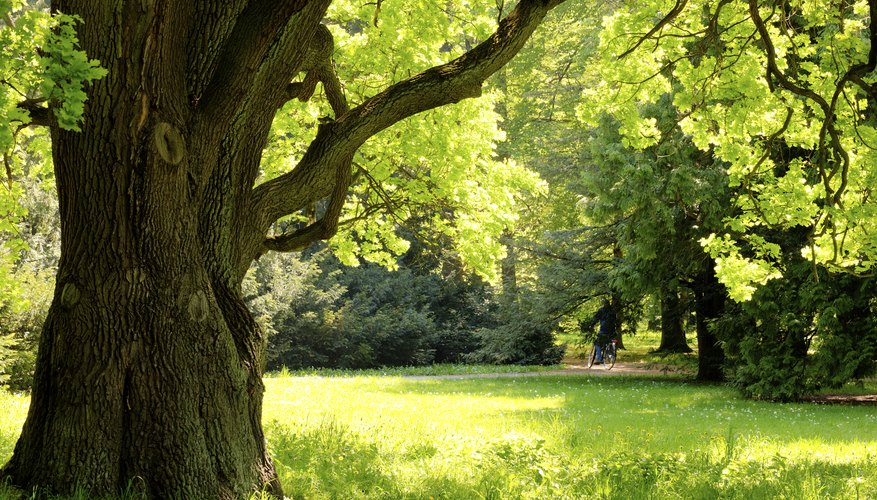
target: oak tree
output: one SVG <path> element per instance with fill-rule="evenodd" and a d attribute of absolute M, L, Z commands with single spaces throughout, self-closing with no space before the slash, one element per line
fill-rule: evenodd
<path fill-rule="evenodd" d="M 459 57 L 405 78 L 350 106 L 329 61 L 328 30 L 321 25 L 331 0 L 263 1 L 148 0 L 141 2 L 52 1 L 53 13 L 73 16 L 47 30 L 61 35 L 58 48 L 41 47 L 44 53 L 74 60 L 83 71 L 63 85 L 46 73 L 48 96 L 23 95 L 5 118 L 16 126 L 41 125 L 49 127 L 61 219 L 61 254 L 53 302 L 42 334 L 30 409 L 14 454 L 1 472 L 17 485 L 69 493 L 77 486 L 98 495 L 111 494 L 130 485 L 152 497 L 238 497 L 259 489 L 282 493 L 261 429 L 263 336 L 241 298 L 241 282 L 252 261 L 268 251 L 293 251 L 334 235 L 354 174 L 353 157 L 368 139 L 411 115 L 480 95 L 483 82 L 516 54 L 546 14 L 564 0 L 522 0 L 499 24 L 494 33 Z M 276 114 L 290 100 L 312 98 L 315 83 L 321 82 L 332 109 L 291 170 L 260 180 L 260 164 Z M 322 202 L 323 208 L 307 223 L 276 233 L 275 222 Z M 81 83 L 100 77 L 94 58 L 107 73 L 82 92 Z"/>

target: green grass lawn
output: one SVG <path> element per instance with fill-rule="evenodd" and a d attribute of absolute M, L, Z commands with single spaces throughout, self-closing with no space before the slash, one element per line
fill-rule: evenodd
<path fill-rule="evenodd" d="M 717 498 L 877 498 L 877 411 L 872 407 L 832 407 L 802 404 L 775 404 L 742 400 L 729 388 L 688 384 L 677 380 L 575 376 L 450 380 L 411 380 L 397 377 L 285 378 L 269 379 L 265 415 L 269 438 L 288 494 L 301 497 L 392 498 Z"/>
<path fill-rule="evenodd" d="M 741 400 L 731 388 L 687 383 L 681 378 L 660 378 L 551 375 L 512 378 L 426 379 L 371 375 L 367 376 L 284 376 L 267 379 L 264 418 L 268 440 L 287 494 L 294 498 L 549 498 L 877 498 L 877 408 L 861 406 L 824 406 L 809 404 L 779 404 Z M 0 463 L 8 458 L 26 411 L 27 398 L 1 393 L 0 427 Z"/>

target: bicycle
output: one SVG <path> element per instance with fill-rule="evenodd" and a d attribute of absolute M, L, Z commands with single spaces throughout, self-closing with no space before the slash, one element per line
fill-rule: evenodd
<path fill-rule="evenodd" d="M 614 366 L 617 356 L 617 347 L 618 339 L 614 338 L 608 341 L 607 341 L 601 345 L 601 349 L 603 356 L 603 365 L 606 370 L 611 370 Z M 589 370 L 595 363 L 596 357 L 597 341 L 595 341 L 587 358 L 587 366 Z"/>

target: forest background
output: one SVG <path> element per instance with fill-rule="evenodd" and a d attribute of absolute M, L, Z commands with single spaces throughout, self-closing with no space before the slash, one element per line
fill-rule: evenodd
<path fill-rule="evenodd" d="M 604 297 L 611 301 L 626 336 L 648 327 L 661 328 L 663 352 L 698 351 L 698 378 L 729 381 L 750 397 L 788 400 L 874 373 L 877 333 L 874 323 L 873 232 L 874 137 L 874 8 L 866 1 L 826 10 L 806 0 L 760 10 L 756 2 L 654 2 L 566 3 L 554 10 L 519 55 L 490 80 L 481 97 L 425 113 L 382 132 L 355 154 L 354 176 L 336 237 L 295 254 L 267 253 L 254 264 L 243 285 L 247 303 L 268 335 L 268 369 L 311 367 L 363 368 L 452 362 L 555 364 L 564 357 L 557 334 L 578 334 Z M 9 53 L 33 53 L 34 40 L 46 40 L 39 61 L 3 56 L 1 97 L 5 181 L 0 189 L 0 378 L 11 390 L 29 389 L 42 325 L 54 294 L 60 230 L 49 137 L 42 129 L 20 126 L 34 119 L 21 100 L 69 102 L 57 118 L 75 129 L 84 96 L 82 82 L 103 77 L 97 64 L 75 49 L 72 17 L 48 21 L 36 3 L 2 2 L 7 24 L 0 36 Z M 425 2 L 408 2 L 404 8 L 335 1 L 325 21 L 335 39 L 335 67 L 349 102 L 361 102 L 377 90 L 472 47 L 491 32 L 508 7 L 499 1 L 469 6 L 466 15 Z M 262 176 L 270 178 L 292 167 L 332 108 L 321 85 L 314 100 L 288 103 L 278 115 L 262 160 Z M 329 209 L 326 201 L 274 224 L 277 235 L 305 224 Z M 685 328 L 697 330 L 697 346 L 686 344 Z"/>

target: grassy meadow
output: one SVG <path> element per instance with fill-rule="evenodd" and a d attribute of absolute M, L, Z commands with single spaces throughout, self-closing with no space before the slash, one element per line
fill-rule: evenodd
<path fill-rule="evenodd" d="M 830 406 L 811 404 L 780 404 L 742 400 L 732 388 L 690 383 L 680 376 L 605 376 L 605 372 L 580 375 L 478 376 L 479 368 L 471 378 L 413 377 L 383 373 L 278 374 L 267 379 L 264 418 L 267 438 L 287 495 L 293 498 L 447 498 L 451 499 L 548 498 L 791 498 L 796 499 L 877 498 L 877 409 L 873 406 Z M 27 397 L 0 393 L 0 463 L 8 459 L 26 412 Z M 0 488 L 0 497 L 13 491 Z"/>
<path fill-rule="evenodd" d="M 477 378 L 458 380 L 412 380 L 400 377 L 280 378 L 269 379 L 265 417 L 271 446 L 288 495 L 306 498 L 877 498 L 877 412 L 876 408 L 764 403 L 740 400 L 732 389 L 651 378 L 584 376 L 543 376 L 512 378 Z"/>

